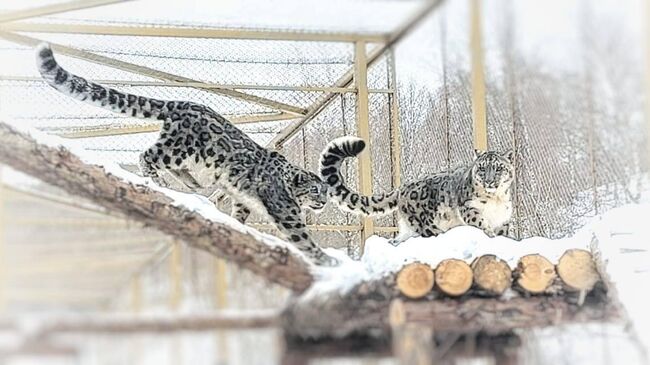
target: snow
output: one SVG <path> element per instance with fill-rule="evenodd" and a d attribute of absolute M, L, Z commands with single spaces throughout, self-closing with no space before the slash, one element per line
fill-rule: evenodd
<path fill-rule="evenodd" d="M 436 267 L 442 260 L 451 258 L 463 260 L 470 264 L 476 258 L 486 254 L 492 254 L 506 261 L 513 269 L 521 257 L 530 254 L 540 254 L 555 263 L 567 249 L 577 248 L 589 250 L 592 239 L 592 228 L 586 227 L 572 237 L 556 240 L 540 237 L 533 237 L 519 241 L 503 236 L 490 238 L 482 230 L 469 226 L 461 226 L 452 229 L 441 235 L 427 238 L 419 237 L 409 239 L 396 247 L 390 244 L 386 238 L 371 236 L 365 243 L 365 252 L 359 261 L 354 261 L 330 248 L 327 253 L 345 260 L 341 268 L 316 268 L 318 282 L 304 295 L 303 300 L 311 300 L 317 297 L 324 297 L 337 289 L 341 295 L 347 292 L 362 281 L 376 279 L 396 272 L 406 264 L 417 261 Z"/>

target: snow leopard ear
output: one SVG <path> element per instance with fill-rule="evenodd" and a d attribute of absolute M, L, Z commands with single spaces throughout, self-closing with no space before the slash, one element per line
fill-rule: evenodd
<path fill-rule="evenodd" d="M 509 150 L 502 154 L 503 158 L 504 156 L 509 162 L 513 163 L 514 162 L 515 154 L 514 150 Z"/>
<path fill-rule="evenodd" d="M 485 151 L 482 151 L 478 149 L 474 149 L 474 159 L 476 159 L 481 156 L 481 155 L 485 153 Z"/>

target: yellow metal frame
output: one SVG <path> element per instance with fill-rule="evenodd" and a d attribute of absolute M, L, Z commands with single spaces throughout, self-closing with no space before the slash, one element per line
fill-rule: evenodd
<path fill-rule="evenodd" d="M 130 1 L 132 0 L 86 0 L 82 1 L 76 0 L 49 5 L 23 10 L 10 12 L 4 14 L 0 14 L 0 23 L 15 21 L 44 16 L 85 9 Z"/>
<path fill-rule="evenodd" d="M 354 65 L 334 85 L 325 87 L 308 86 L 221 85 L 202 82 L 60 44 L 51 44 L 57 53 L 152 78 L 160 81 L 136 81 L 98 80 L 99 83 L 135 86 L 174 87 L 191 87 L 265 106 L 277 111 L 276 113 L 244 116 L 229 116 L 230 120 L 237 124 L 297 119 L 274 139 L 270 145 L 279 148 L 306 125 L 338 95 L 345 93 L 357 93 L 357 119 L 358 135 L 370 143 L 369 93 L 388 93 L 390 102 L 391 144 L 391 159 L 394 167 L 393 186 L 400 186 L 400 153 L 399 108 L 397 100 L 394 60 L 391 47 L 440 4 L 443 0 L 426 0 L 420 8 L 391 34 L 371 34 L 281 31 L 153 26 L 115 26 L 79 24 L 55 24 L 16 22 L 19 20 L 85 8 L 122 2 L 124 0 L 89 0 L 84 2 L 75 1 L 62 4 L 0 15 L 0 37 L 15 43 L 33 47 L 42 40 L 13 32 L 64 33 L 131 36 L 277 40 L 323 42 L 345 42 L 354 45 Z M 159 122 L 129 127 L 113 125 L 71 128 L 54 132 L 68 138 L 85 138 L 101 136 L 152 132 L 159 131 Z M 182 301 L 182 259 L 180 243 L 175 243 L 171 247 L 167 244 L 163 245 L 168 255 L 170 287 L 169 304 L 170 309 L 178 309 Z M 313 92 L 323 92 L 325 96 L 306 108 L 287 104 L 243 92 L 243 90 L 279 90 Z M 156 252 L 147 260 L 124 257 L 107 258 L 98 256 L 86 262 L 91 270 L 117 272 L 135 266 L 142 268 L 154 264 L 152 257 L 160 258 Z M 396 227 L 375 227 L 371 218 L 364 218 L 360 225 L 308 225 L 309 230 L 361 232 L 361 249 L 366 238 L 375 232 L 396 233 Z M 388 53 L 389 51 L 389 89 L 367 89 L 367 69 Z M 46 262 L 41 266 L 18 273 L 27 276 L 46 273 L 68 274 L 77 270 L 79 261 L 64 260 L 65 267 L 59 262 Z M 372 195 L 372 161 L 369 147 L 359 158 L 359 175 L 360 191 L 367 195 Z M 226 263 L 218 259 L 215 269 L 215 302 L 217 307 L 225 307 L 227 286 L 225 278 Z M 108 212 L 45 194 L 30 192 L 20 192 L 32 197 L 106 216 Z M 136 312 L 142 307 L 141 269 L 123 285 L 130 289 L 131 307 Z M 38 78 L 0 76 L 1 80 L 30 81 L 42 81 Z M 275 229 L 268 224 L 253 225 L 263 229 Z M 367 53 L 367 44 L 379 43 Z"/>
<path fill-rule="evenodd" d="M 486 109 L 484 65 L 481 32 L 481 9 L 480 0 L 471 0 L 470 13 L 470 23 L 471 27 L 470 36 L 471 70 L 472 102 L 472 113 L 474 129 L 474 148 L 483 151 L 488 150 Z"/>
<path fill-rule="evenodd" d="M 352 42 L 361 41 L 377 43 L 387 42 L 389 34 L 372 34 L 336 32 L 279 31 L 252 29 L 237 29 L 202 27 L 200 28 L 192 27 L 143 26 L 123 25 L 116 26 L 106 25 L 70 24 L 35 23 L 13 22 L 0 25 L 1 29 L 8 31 L 50 33 L 68 33 L 94 35 L 165 37 L 188 38 L 225 39 L 260 40 L 306 41 L 315 42 Z"/>
<path fill-rule="evenodd" d="M 50 43 L 52 49 L 58 53 L 98 64 L 157 79 L 174 82 L 179 82 L 198 83 L 199 81 L 157 70 L 147 67 L 103 56 L 86 51 L 54 43 Z M 203 90 L 213 93 L 231 97 L 262 105 L 297 115 L 303 115 L 307 113 L 305 109 L 279 102 L 269 99 L 233 90 L 208 88 Z M 6 32 L 0 31 L 0 37 L 8 41 L 31 47 L 34 47 L 43 42 L 42 40 L 10 32 Z"/>

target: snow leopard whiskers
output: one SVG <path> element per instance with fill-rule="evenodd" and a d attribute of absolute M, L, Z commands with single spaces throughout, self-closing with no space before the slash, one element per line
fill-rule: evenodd
<path fill-rule="evenodd" d="M 334 266 L 339 261 L 327 255 L 312 239 L 306 228 L 303 208 L 321 210 L 328 201 L 327 187 L 317 175 L 292 164 L 283 156 L 259 145 L 223 117 L 206 106 L 187 101 L 166 101 L 124 93 L 88 81 L 65 70 L 58 65 L 49 46 L 43 43 L 37 49 L 37 66 L 44 80 L 51 86 L 60 92 L 81 101 L 119 113 L 141 118 L 147 118 L 161 121 L 162 126 L 158 140 L 141 154 L 139 164 L 143 175 L 152 178 L 157 184 L 166 185 L 161 176 L 171 176 L 190 191 L 200 191 L 211 187 L 224 190 L 233 200 L 233 216 L 243 224 L 253 209 L 270 218 L 283 235 L 316 264 Z"/>
<path fill-rule="evenodd" d="M 493 151 L 475 151 L 475 157 L 472 163 L 449 172 L 438 172 L 417 181 L 404 184 L 399 188 L 388 193 L 365 196 L 350 190 L 345 184 L 340 170 L 342 162 L 347 158 L 357 156 L 365 147 L 364 141 L 354 137 L 342 137 L 331 141 L 321 154 L 320 165 L 321 178 L 329 185 L 329 194 L 340 208 L 357 214 L 370 215 L 382 215 L 398 210 L 399 235 L 390 242 L 396 245 L 411 237 L 418 236 L 428 237 L 437 235 L 459 225 L 470 225 L 480 228 L 489 236 L 507 234 L 512 214 L 512 202 L 510 188 L 514 178 L 513 152 L 500 153 Z"/>

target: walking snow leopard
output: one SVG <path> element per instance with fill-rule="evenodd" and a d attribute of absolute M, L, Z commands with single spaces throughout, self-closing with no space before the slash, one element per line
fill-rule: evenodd
<path fill-rule="evenodd" d="M 284 236 L 317 264 L 331 266 L 337 265 L 338 261 L 324 253 L 313 241 L 306 229 L 303 207 L 319 211 L 327 202 L 327 187 L 317 175 L 292 164 L 281 155 L 263 148 L 209 107 L 186 101 L 164 101 L 120 92 L 88 81 L 65 70 L 58 65 L 49 46 L 44 43 L 37 48 L 37 62 L 39 71 L 46 82 L 60 92 L 81 101 L 113 111 L 135 117 L 155 119 L 162 122 L 159 139 L 139 156 L 142 173 L 162 185 L 161 173 L 169 174 L 193 191 L 209 187 L 222 188 L 233 200 L 233 216 L 243 223 L 253 209 L 269 216 Z"/>
<path fill-rule="evenodd" d="M 418 181 L 408 183 L 389 193 L 364 196 L 352 191 L 345 185 L 340 169 L 343 159 L 356 156 L 366 147 L 364 141 L 354 137 L 342 137 L 331 141 L 322 153 L 320 161 L 321 177 L 329 186 L 329 193 L 341 208 L 354 213 L 368 215 L 379 215 L 386 214 L 398 209 L 399 235 L 390 242 L 396 245 L 411 237 L 419 235 L 425 237 L 435 236 L 457 226 L 465 224 L 480 228 L 489 236 L 507 234 L 508 226 L 512 213 L 510 187 L 514 177 L 513 151 L 501 154 L 493 151 L 482 152 L 476 151 L 474 160 L 470 165 L 461 167 L 451 172 L 439 172 Z"/>

